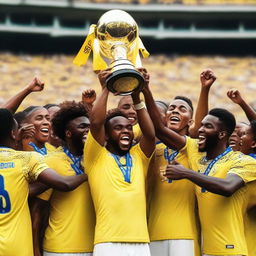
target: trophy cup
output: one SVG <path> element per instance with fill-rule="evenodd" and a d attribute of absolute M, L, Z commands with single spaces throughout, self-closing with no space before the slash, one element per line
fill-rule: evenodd
<path fill-rule="evenodd" d="M 93 68 L 95 72 L 110 67 L 112 74 L 106 81 L 108 90 L 114 93 L 117 93 L 121 95 L 128 95 L 138 90 L 141 90 L 144 84 L 144 79 L 141 73 L 135 68 L 142 67 L 139 52 L 145 57 L 148 57 L 148 53 L 144 47 L 138 35 L 138 26 L 132 17 L 127 13 L 121 10 L 111 10 L 102 15 L 97 24 L 98 25 L 91 25 L 89 33 L 82 47 L 74 60 L 74 64 L 81 66 L 86 63 L 88 57 L 92 49 L 93 52 Z"/>

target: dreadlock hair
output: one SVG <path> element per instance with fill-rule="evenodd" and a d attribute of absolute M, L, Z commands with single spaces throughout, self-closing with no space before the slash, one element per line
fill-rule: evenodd
<path fill-rule="evenodd" d="M 232 113 L 225 109 L 219 108 L 215 108 L 209 111 L 209 115 L 211 115 L 217 117 L 221 122 L 225 131 L 227 131 L 229 137 L 233 132 L 234 130 L 236 125 L 236 121 L 234 115 Z"/>
<path fill-rule="evenodd" d="M 89 118 L 88 111 L 88 110 L 84 105 L 82 102 L 68 101 L 64 101 L 63 103 L 59 104 L 60 110 L 57 111 L 52 120 L 52 126 L 54 134 L 60 138 L 65 141 L 65 133 L 68 123 L 78 117 L 84 116 L 88 118 Z"/>

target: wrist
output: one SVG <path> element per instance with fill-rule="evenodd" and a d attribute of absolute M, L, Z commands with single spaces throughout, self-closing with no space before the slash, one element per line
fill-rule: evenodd
<path fill-rule="evenodd" d="M 138 102 L 140 103 L 134 104 L 134 106 L 135 110 L 139 110 L 145 108 L 146 108 L 146 106 L 144 102 L 142 101 Z"/>

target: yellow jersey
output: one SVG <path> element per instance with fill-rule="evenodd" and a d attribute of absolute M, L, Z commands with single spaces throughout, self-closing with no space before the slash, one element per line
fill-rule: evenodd
<path fill-rule="evenodd" d="M 248 256 L 255 256 L 256 254 L 256 246 L 255 242 L 256 232 L 256 182 L 252 182 L 248 184 L 247 203 L 247 209 L 245 213 L 244 219 L 245 229 L 245 233 L 248 251 Z M 256 160 L 255 163 L 256 165 Z"/>
<path fill-rule="evenodd" d="M 244 232 L 244 227 L 243 218 L 246 210 L 248 185 L 246 185 L 229 197 L 226 197 L 212 193 L 207 191 L 203 192 L 202 188 L 196 185 L 196 192 L 198 203 L 199 213 L 202 231 L 203 243 L 203 253 L 211 255 L 248 255 L 246 242 Z M 239 152 L 235 152 L 231 151 L 216 162 L 210 171 L 209 176 L 220 178 L 225 178 L 229 174 L 235 174 L 239 176 L 247 183 L 256 179 L 256 169 L 255 160 Z M 199 162 L 197 158 L 198 170 L 203 174 L 210 162 L 205 162 L 202 158 Z"/>
<path fill-rule="evenodd" d="M 29 256 L 33 255 L 32 232 L 30 214 L 27 199 L 28 201 L 29 187 L 28 183 L 37 179 L 38 175 L 48 167 L 44 162 L 43 156 L 35 152 L 28 152 L 18 151 L 8 148 L 0 148 L 0 255 L 7 256 Z"/>
<path fill-rule="evenodd" d="M 50 189 L 46 191 L 38 197 L 44 200 L 49 200 L 50 204 L 50 210 L 49 223 L 46 229 L 43 244 L 44 251 L 59 253 L 85 253 L 93 251 L 93 246 L 95 223 L 95 213 L 88 183 L 86 181 L 73 191 L 67 192 L 63 192 Z M 76 175 L 76 172 L 72 169 L 71 164 L 73 164 L 72 160 L 65 154 L 63 150 L 59 150 L 59 152 L 53 152 L 48 154 L 45 158 L 46 163 L 59 174 L 66 176 Z"/>
<path fill-rule="evenodd" d="M 196 255 L 199 255 L 199 245 L 198 243 L 199 239 L 198 220 L 196 212 L 195 191 L 195 184 L 187 180 L 179 180 L 168 183 L 167 181 L 162 182 L 159 174 L 159 170 L 165 170 L 168 162 L 165 155 L 166 155 L 168 151 L 168 155 L 178 153 L 174 159 L 186 168 L 190 168 L 188 160 L 188 156 L 192 151 L 202 155 L 198 150 L 197 140 L 186 137 L 186 146 L 178 152 L 167 148 L 163 143 L 157 144 L 155 153 L 154 172 L 156 173 L 150 203 L 150 207 L 148 223 L 149 233 L 151 241 L 177 239 L 191 239 L 195 241 Z"/>
<path fill-rule="evenodd" d="M 147 230 L 146 207 L 145 182 L 150 158 L 147 158 L 140 148 L 140 144 L 137 144 L 130 149 L 130 154 L 132 163 L 130 179 L 130 182 L 126 182 L 123 175 L 112 154 L 106 148 L 102 146 L 95 140 L 90 132 L 85 143 L 84 154 L 84 164 L 87 172 L 93 200 L 96 213 L 95 244 L 107 242 L 136 242 L 145 243 L 149 242 L 148 230 Z"/>

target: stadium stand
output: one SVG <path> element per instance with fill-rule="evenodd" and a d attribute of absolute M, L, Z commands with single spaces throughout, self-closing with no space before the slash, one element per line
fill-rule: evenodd
<path fill-rule="evenodd" d="M 167 101 L 177 95 L 185 95 L 191 97 L 194 103 L 196 102 L 200 88 L 199 75 L 202 70 L 209 67 L 214 70 L 218 78 L 212 89 L 210 98 L 211 106 L 226 107 L 237 115 L 242 120 L 246 120 L 239 107 L 231 103 L 226 96 L 227 89 L 236 88 L 240 90 L 246 100 L 253 104 L 255 100 L 256 76 L 256 58 L 250 57 L 226 57 L 216 56 L 212 57 L 206 56 L 202 57 L 192 56 L 179 56 L 153 55 L 143 61 L 144 65 L 151 74 L 151 86 L 156 99 L 162 99 Z M 45 90 L 40 93 L 34 93 L 22 104 L 22 108 L 32 105 L 43 105 L 47 103 L 58 103 L 64 100 L 80 99 L 82 91 L 87 88 L 94 88 L 98 93 L 100 88 L 97 77 L 92 71 L 92 66 L 90 61 L 86 66 L 80 68 L 72 64 L 72 60 L 73 56 L 63 55 L 33 55 L 23 54 L 17 55 L 9 53 L 0 53 L 0 75 L 1 79 L 0 104 L 23 88 L 36 74 L 46 83 Z M 110 107 L 115 107 L 119 98 L 112 96 Z"/>

